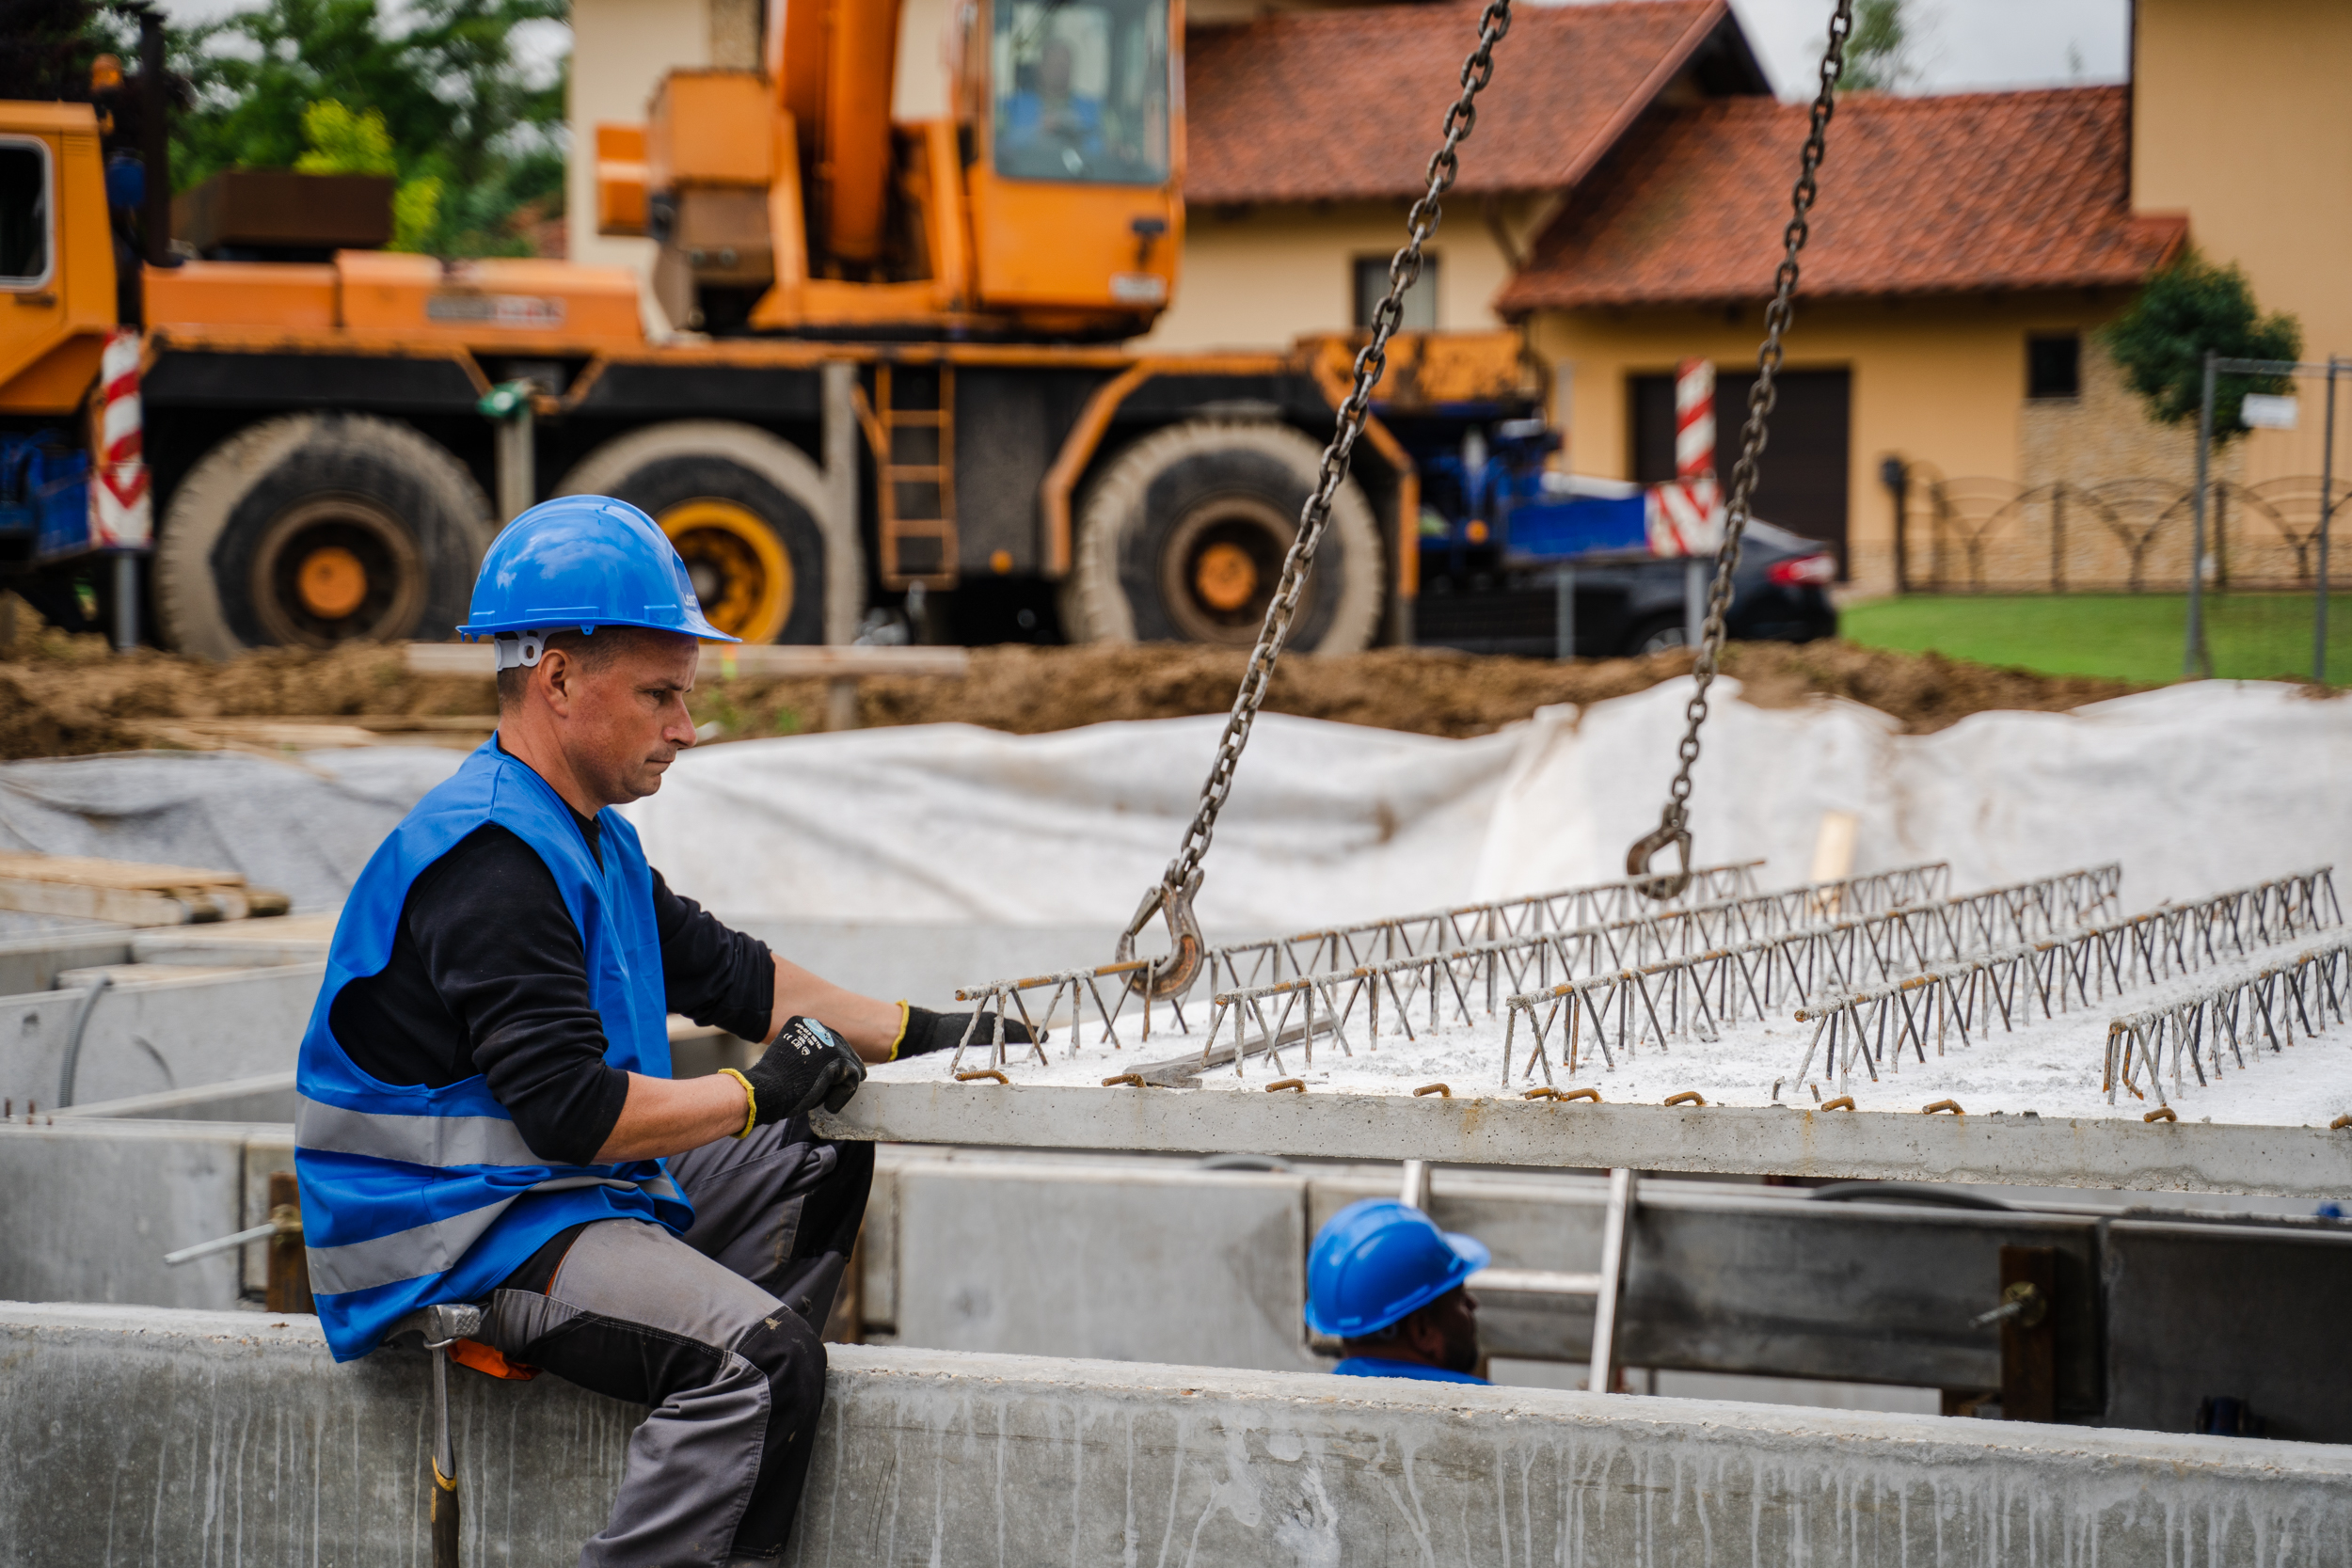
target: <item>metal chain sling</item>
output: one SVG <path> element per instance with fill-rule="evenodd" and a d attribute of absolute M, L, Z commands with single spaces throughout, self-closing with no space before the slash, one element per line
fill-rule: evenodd
<path fill-rule="evenodd" d="M 1480 19 L 1478 44 L 1461 67 L 1459 95 L 1446 112 L 1441 144 L 1425 167 L 1426 190 L 1407 213 L 1408 239 L 1390 261 L 1388 293 L 1375 311 L 1371 340 L 1355 358 L 1353 387 L 1337 412 L 1334 436 L 1322 455 L 1317 484 L 1307 500 L 1193 818 L 1161 880 L 1147 892 L 1117 947 L 1120 960 L 1131 960 L 1136 936 L 1156 913 L 1166 920 L 1173 948 L 1168 958 L 1155 962 L 1143 988 L 1151 998 L 1176 996 L 1188 990 L 1200 967 L 1206 949 L 1191 907 L 1201 879 L 1200 865 L 1286 639 L 1337 492 L 1347 479 L 1352 453 L 1368 416 L 1372 394 L 1385 369 L 1386 348 L 1401 321 L 1404 296 L 1422 273 L 1423 245 L 1441 221 L 1441 198 L 1458 175 L 1457 149 L 1475 126 L 1475 100 L 1492 78 L 1492 53 L 1511 24 L 1510 0 L 1490 0 Z"/>
<path fill-rule="evenodd" d="M 1764 339 L 1757 356 L 1757 379 L 1750 390 L 1740 454 L 1734 467 L 1725 510 L 1724 537 L 1719 549 L 1701 637 L 1692 670 L 1694 688 L 1686 710 L 1686 729 L 1678 748 L 1679 760 L 1658 827 L 1629 847 L 1626 862 L 1628 877 L 1649 877 L 1652 859 L 1670 844 L 1679 851 L 1680 871 L 1652 877 L 1642 891 L 1660 901 L 1680 895 L 1692 880 L 1692 837 L 1687 820 L 1692 769 L 1701 753 L 1700 731 L 1708 714 L 1708 696 L 1725 637 L 1727 613 L 1758 472 L 1758 459 L 1766 448 L 1768 420 L 1776 401 L 1775 379 L 1786 358 L 1782 341 L 1793 316 L 1792 297 L 1799 279 L 1799 257 L 1809 234 L 1808 214 L 1817 196 L 1817 179 L 1852 20 L 1852 0 L 1836 0 L 1798 177 L 1792 191 L 1792 214 L 1784 231 L 1784 255 L 1777 269 L 1773 297 L 1766 309 Z"/>

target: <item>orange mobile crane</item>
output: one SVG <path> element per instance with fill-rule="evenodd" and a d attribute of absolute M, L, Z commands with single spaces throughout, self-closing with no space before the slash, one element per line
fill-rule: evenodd
<path fill-rule="evenodd" d="M 714 623 L 752 641 L 846 642 L 931 595 L 914 636 L 1252 641 L 1307 495 L 1352 351 L 1338 338 L 1266 354 L 1146 355 L 1117 346 L 1148 330 L 1173 295 L 1183 232 L 1182 0 L 966 0 L 953 16 L 947 119 L 892 122 L 897 0 L 782 0 L 771 7 L 764 70 L 672 72 L 641 125 L 598 127 L 597 228 L 658 242 L 649 311 L 632 272 L 525 259 L 453 262 L 388 251 L 389 184 L 328 177 L 231 173 L 179 199 L 172 246 L 151 197 L 143 263 L 111 223 L 101 104 L 0 103 L 0 414 L 23 483 L 0 515 L 0 565 L 51 599 L 108 538 L 73 526 L 75 453 L 108 457 L 101 347 L 135 324 L 145 470 L 153 502 L 152 629 L 168 647 L 216 658 L 248 646 L 450 636 L 497 526 L 546 494 L 618 494 L 656 515 L 681 551 Z M 1407 447 L 1375 420 L 1318 557 L 1293 645 L 1335 652 L 1408 636 L 1422 508 Z M 1391 415 L 1539 412 L 1512 336 L 1409 341 L 1392 351 Z"/>

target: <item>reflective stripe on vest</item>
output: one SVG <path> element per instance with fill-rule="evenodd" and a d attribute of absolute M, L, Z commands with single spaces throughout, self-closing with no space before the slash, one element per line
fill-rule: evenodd
<path fill-rule="evenodd" d="M 322 1327 L 338 1360 L 366 1354 L 399 1316 L 420 1306 L 480 1300 L 551 1236 L 582 1221 L 623 1217 L 653 1221 L 683 1234 L 692 1209 L 658 1160 L 570 1166 L 536 1154 L 480 1075 L 437 1087 L 387 1085 L 360 1070 L 332 1034 L 333 1001 L 352 980 L 379 974 L 389 962 L 407 895 L 419 875 L 478 828 L 496 823 L 528 843 L 548 867 L 580 936 L 591 998 L 602 1022 L 609 1066 L 649 1076 L 669 1077 L 667 1013 L 648 868 L 630 825 L 607 811 L 599 816 L 601 864 L 553 789 L 493 741 L 469 755 L 453 777 L 425 796 L 372 856 L 343 907 L 299 1058 L 295 1165 L 301 1183 L 306 1244 Z"/>

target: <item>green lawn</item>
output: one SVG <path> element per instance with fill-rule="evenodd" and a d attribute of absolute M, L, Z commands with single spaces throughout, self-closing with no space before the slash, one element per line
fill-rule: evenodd
<path fill-rule="evenodd" d="M 1912 595 L 1860 604 L 1841 612 L 1841 635 L 1859 644 L 1908 651 L 1933 650 L 1952 657 L 2048 673 L 2092 674 L 2136 682 L 2159 683 L 2182 678 L 2186 595 L 2148 594 L 2021 596 Z M 2313 600 L 2310 595 L 2221 593 L 2204 595 L 2208 644 L 2217 676 L 2243 678 L 2307 677 L 2312 668 Z M 2328 669 L 2331 684 L 2352 684 L 2352 595 L 2332 595 Z"/>

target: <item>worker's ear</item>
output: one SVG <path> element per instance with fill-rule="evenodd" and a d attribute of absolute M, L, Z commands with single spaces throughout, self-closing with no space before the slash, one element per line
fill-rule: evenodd
<path fill-rule="evenodd" d="M 558 717 L 569 718 L 577 696 L 580 669 L 564 649 L 549 646 L 543 650 L 540 661 L 533 673 L 544 691 L 549 706 Z"/>
<path fill-rule="evenodd" d="M 1424 1306 L 1407 1316 L 1399 1325 L 1401 1338 L 1417 1354 L 1433 1359 L 1441 1355 L 1446 1338 L 1438 1322 L 1432 1306 Z"/>

